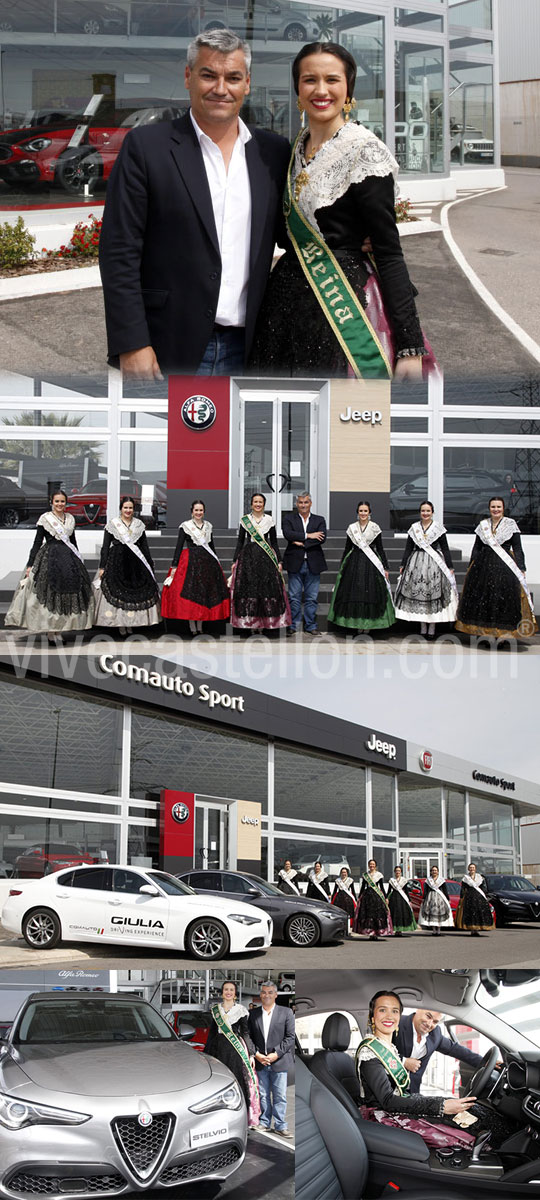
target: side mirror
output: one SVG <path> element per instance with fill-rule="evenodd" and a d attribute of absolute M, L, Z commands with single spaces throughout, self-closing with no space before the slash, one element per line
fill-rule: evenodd
<path fill-rule="evenodd" d="M 151 896 L 159 896 L 160 894 L 157 888 L 150 884 L 145 884 L 140 887 L 139 892 L 141 894 Z"/>
<path fill-rule="evenodd" d="M 196 1030 L 190 1025 L 185 1022 L 181 1022 L 178 1027 L 177 1033 L 179 1038 L 184 1041 L 190 1041 L 194 1038 Z"/>
<path fill-rule="evenodd" d="M 248 893 L 249 896 L 258 897 L 262 894 L 261 893 L 259 889 L 255 887 L 250 887 Z"/>

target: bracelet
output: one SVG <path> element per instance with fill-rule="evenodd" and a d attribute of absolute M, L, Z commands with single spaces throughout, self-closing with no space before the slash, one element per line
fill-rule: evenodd
<path fill-rule="evenodd" d="M 427 351 L 425 347 L 420 348 L 409 348 L 398 351 L 396 355 L 396 359 L 414 357 L 422 357 L 427 355 Z"/>

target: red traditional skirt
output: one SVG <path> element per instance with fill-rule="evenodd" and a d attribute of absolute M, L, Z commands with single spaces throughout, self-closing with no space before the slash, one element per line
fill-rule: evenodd
<path fill-rule="evenodd" d="M 222 569 L 217 559 L 202 547 L 190 547 L 182 550 L 177 568 L 171 585 L 163 587 L 161 606 L 162 616 L 166 619 L 193 621 L 228 621 L 230 613 L 230 601 L 226 580 Z"/>

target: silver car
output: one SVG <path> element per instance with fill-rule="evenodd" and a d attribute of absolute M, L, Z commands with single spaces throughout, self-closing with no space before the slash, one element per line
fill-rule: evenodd
<path fill-rule="evenodd" d="M 7 1040 L 0 1044 L 0 1197 L 44 1194 L 54 1197 L 85 1197 L 173 1189 L 196 1180 L 224 1180 L 240 1166 L 245 1156 L 247 1133 L 246 1106 L 240 1087 L 226 1066 L 184 1044 L 150 1003 L 128 994 L 39 993 L 29 996 L 18 1013 Z"/>

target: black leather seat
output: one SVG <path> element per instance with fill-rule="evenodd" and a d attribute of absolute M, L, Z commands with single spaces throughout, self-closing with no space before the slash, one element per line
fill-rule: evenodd
<path fill-rule="evenodd" d="M 369 1173 L 369 1157 L 359 1126 L 297 1056 L 295 1084 L 296 1132 L 296 1167 L 295 1200 L 319 1200 L 323 1195 L 326 1200 L 363 1200 Z M 448 1189 L 444 1190 L 412 1185 L 410 1189 L 401 1188 L 399 1194 L 406 1200 L 448 1200 Z M 388 1191 L 384 1185 L 379 1195 L 396 1195 L 395 1191 Z M 399 1139 L 403 1131 L 387 1130 Z"/>
<path fill-rule="evenodd" d="M 322 1050 L 315 1052 L 310 1063 L 310 1070 L 337 1098 L 355 1119 L 359 1118 L 358 1106 L 361 1102 L 359 1084 L 353 1057 L 348 1052 L 350 1040 L 350 1027 L 348 1019 L 341 1013 L 333 1013 L 325 1021 L 322 1032 Z"/>

